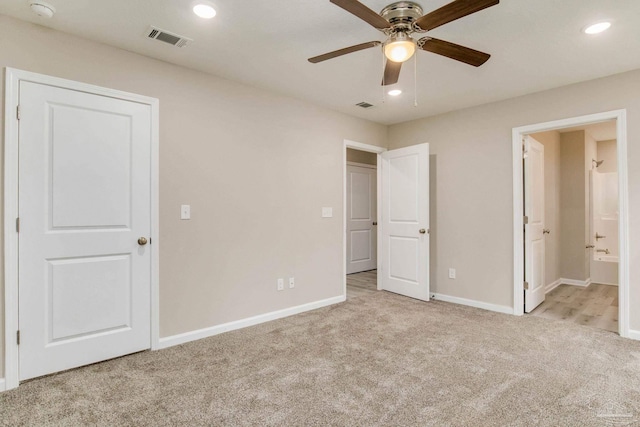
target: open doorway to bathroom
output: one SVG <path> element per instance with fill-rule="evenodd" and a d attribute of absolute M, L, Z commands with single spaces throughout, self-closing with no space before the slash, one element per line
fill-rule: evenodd
<path fill-rule="evenodd" d="M 619 313 L 619 213 L 618 141 L 616 119 L 602 122 L 526 134 L 523 139 L 524 149 L 523 161 L 524 263 L 525 280 L 524 291 L 524 312 L 536 316 L 568 321 L 617 333 L 619 329 L 618 319 Z"/>
<path fill-rule="evenodd" d="M 346 298 L 350 299 L 369 295 L 377 291 L 377 169 L 378 154 L 346 147 L 346 237 Z"/>

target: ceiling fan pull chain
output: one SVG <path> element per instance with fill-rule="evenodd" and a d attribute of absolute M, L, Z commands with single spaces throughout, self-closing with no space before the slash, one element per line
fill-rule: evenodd
<path fill-rule="evenodd" d="M 385 90 L 385 71 L 386 65 L 384 49 L 384 44 L 383 44 L 381 49 L 382 67 L 382 83 L 381 87 L 382 93 L 382 103 L 386 103 Z"/>
<path fill-rule="evenodd" d="M 418 105 L 417 83 L 417 56 L 419 55 L 414 55 L 414 107 L 417 107 Z"/>

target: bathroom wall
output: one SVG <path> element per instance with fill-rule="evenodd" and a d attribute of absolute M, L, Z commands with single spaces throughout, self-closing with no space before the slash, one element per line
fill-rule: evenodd
<path fill-rule="evenodd" d="M 599 161 L 603 160 L 604 162 L 597 168 L 600 173 L 618 172 L 617 161 L 617 142 L 614 138 L 614 140 L 610 140 L 600 141 L 597 142 L 597 158 Z"/>
<path fill-rule="evenodd" d="M 561 171 L 560 176 L 560 221 L 561 227 L 560 231 L 561 265 L 560 274 L 562 278 L 580 281 L 586 281 L 589 277 L 589 258 L 585 242 L 588 235 L 587 229 L 588 219 L 588 188 L 585 181 L 585 130 L 561 133 L 560 156 Z"/>
<path fill-rule="evenodd" d="M 587 249 L 586 246 L 594 241 L 592 236 L 596 234 L 592 229 L 592 198 L 591 177 L 592 171 L 595 167 L 593 160 L 598 158 L 597 154 L 597 143 L 587 128 L 584 138 L 585 151 L 584 162 L 584 181 L 585 203 L 585 226 L 583 243 L 587 280 L 591 279 L 591 264 L 596 249 Z"/>

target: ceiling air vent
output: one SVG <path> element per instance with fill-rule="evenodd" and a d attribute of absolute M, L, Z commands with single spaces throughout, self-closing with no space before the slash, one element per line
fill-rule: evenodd
<path fill-rule="evenodd" d="M 369 108 L 373 106 L 373 105 L 369 103 L 362 101 L 364 102 L 357 103 L 356 106 L 358 106 L 362 108 Z"/>
<path fill-rule="evenodd" d="M 172 45 L 178 47 L 183 47 L 189 42 L 193 41 L 192 39 L 182 36 L 177 35 L 172 33 L 153 26 L 150 26 L 146 34 L 148 38 L 155 39 Z"/>

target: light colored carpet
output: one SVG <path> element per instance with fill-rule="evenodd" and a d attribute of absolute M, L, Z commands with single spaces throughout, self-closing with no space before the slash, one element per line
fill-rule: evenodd
<path fill-rule="evenodd" d="M 605 426 L 613 420 L 634 423 L 640 419 L 640 343 L 623 339 L 611 333 L 565 322 L 528 316 L 516 317 L 440 302 L 425 303 L 383 292 L 342 304 L 156 352 L 145 352 L 27 382 L 15 390 L 0 394 L 0 423 L 7 425 L 102 425 L 106 426 L 183 425 L 233 426 L 237 425 L 320 426 Z"/>

